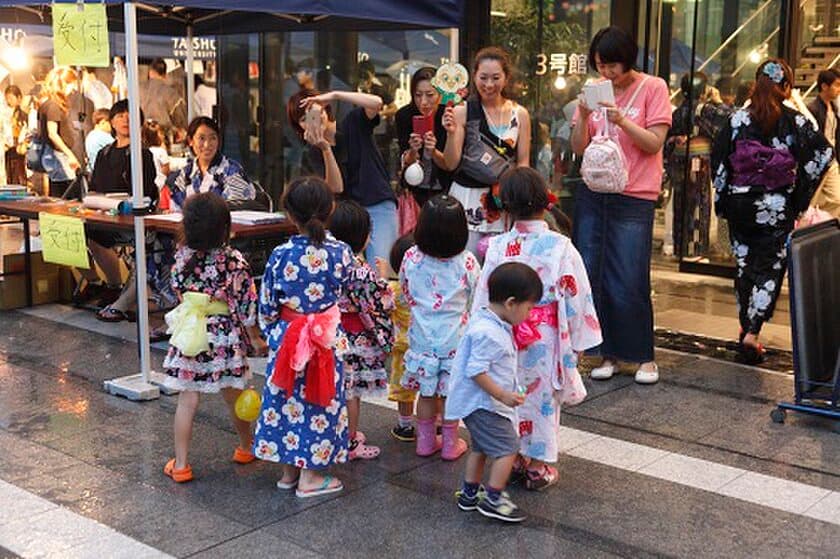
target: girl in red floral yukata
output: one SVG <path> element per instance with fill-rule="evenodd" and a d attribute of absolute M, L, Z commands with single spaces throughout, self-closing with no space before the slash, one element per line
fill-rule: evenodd
<path fill-rule="evenodd" d="M 379 457 L 380 448 L 366 444 L 366 437 L 358 428 L 362 395 L 383 396 L 387 395 L 388 381 L 386 362 L 394 344 L 394 328 L 391 313 L 394 308 L 394 296 L 386 280 L 378 277 L 372 266 L 364 261 L 364 251 L 370 240 L 371 219 L 366 209 L 357 203 L 349 200 L 339 201 L 329 223 L 330 230 L 337 240 L 347 243 L 354 252 L 354 265 L 350 271 L 348 281 L 338 302 L 341 313 L 342 335 L 338 343 L 341 350 L 344 367 L 349 426 L 349 460 L 372 459 Z"/>

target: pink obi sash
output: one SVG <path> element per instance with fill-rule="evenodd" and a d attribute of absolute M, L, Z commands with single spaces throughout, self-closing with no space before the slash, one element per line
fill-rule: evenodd
<path fill-rule="evenodd" d="M 542 338 L 537 328 L 541 324 L 545 324 L 558 329 L 558 321 L 557 314 L 558 310 L 557 301 L 549 304 L 540 306 L 536 306 L 531 310 L 527 319 L 521 323 L 513 327 L 514 340 L 517 350 L 523 350 Z"/>
<path fill-rule="evenodd" d="M 335 381 L 335 364 L 332 350 L 340 317 L 338 307 L 334 305 L 320 313 L 302 314 L 285 307 L 281 310 L 281 319 L 289 323 L 275 361 L 271 382 L 289 395 L 293 393 L 295 380 L 299 371 L 305 371 L 304 381 L 306 388 L 304 399 L 309 403 L 322 407 L 328 407 L 336 396 Z"/>

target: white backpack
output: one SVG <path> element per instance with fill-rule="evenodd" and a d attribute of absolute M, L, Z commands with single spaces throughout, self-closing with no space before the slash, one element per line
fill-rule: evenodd
<path fill-rule="evenodd" d="M 601 108 L 601 120 L 603 124 L 584 151 L 581 166 L 581 176 L 590 190 L 600 193 L 620 193 L 624 191 L 628 181 L 628 167 L 625 156 L 618 140 L 611 132 L 611 124 L 607 117 L 606 108 Z M 621 112 L 625 115 L 635 101 L 637 96 L 649 77 L 645 76 L 634 92 L 628 104 Z"/>

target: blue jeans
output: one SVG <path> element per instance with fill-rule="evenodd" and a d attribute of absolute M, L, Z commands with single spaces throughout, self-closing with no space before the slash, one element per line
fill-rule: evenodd
<path fill-rule="evenodd" d="M 622 195 L 594 193 L 582 184 L 576 191 L 573 241 L 583 259 L 592 286 L 594 302 L 602 328 L 603 343 L 590 352 L 619 360 L 640 363 L 654 360 L 653 310 L 650 293 L 650 266 L 654 212 L 654 202 Z"/>
<path fill-rule="evenodd" d="M 371 218 L 372 228 L 370 241 L 365 252 L 365 257 L 370 266 L 375 266 L 375 259 L 379 257 L 388 261 L 391 249 L 399 235 L 398 213 L 396 203 L 390 200 L 373 205 L 365 207 Z"/>

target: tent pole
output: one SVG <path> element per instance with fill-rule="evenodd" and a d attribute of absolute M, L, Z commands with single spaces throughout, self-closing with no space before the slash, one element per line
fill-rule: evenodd
<path fill-rule="evenodd" d="M 146 275 L 145 234 L 144 219 L 139 212 L 134 219 L 135 274 L 137 294 L 138 340 L 140 363 L 140 374 L 130 375 L 105 382 L 105 389 L 110 393 L 124 396 L 132 400 L 151 400 L 159 397 L 159 388 L 151 383 L 148 302 Z M 131 181 L 133 196 L 133 206 L 136 210 L 144 208 L 143 197 L 143 169 L 142 165 L 138 54 L 137 40 L 136 7 L 135 2 L 125 2 L 124 7 L 127 75 L 127 95 L 129 106 Z"/>
<path fill-rule="evenodd" d="M 187 87 L 186 91 L 187 101 L 187 120 L 189 124 L 195 116 L 195 87 L 194 64 L 193 29 L 193 25 L 191 22 L 187 24 L 187 50 L 186 67 Z"/>

